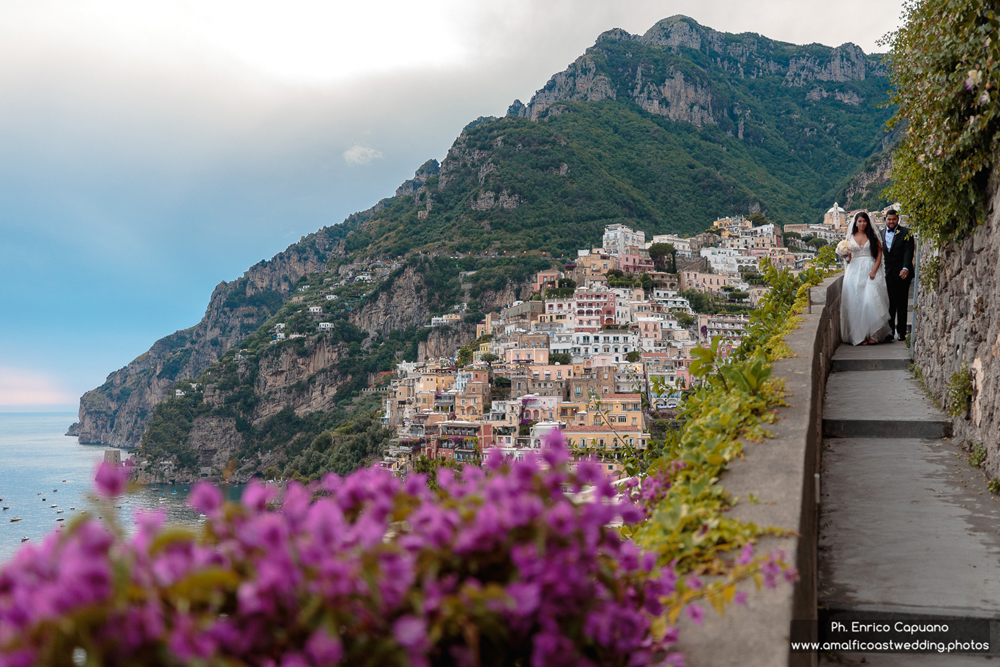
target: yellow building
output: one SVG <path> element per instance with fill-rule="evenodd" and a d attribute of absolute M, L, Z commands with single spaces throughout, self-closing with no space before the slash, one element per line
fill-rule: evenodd
<path fill-rule="evenodd" d="M 621 429 L 629 427 L 641 430 L 644 426 L 641 405 L 641 395 L 637 393 L 630 394 L 610 394 L 598 397 L 592 397 L 588 400 L 587 409 L 589 425 L 594 426 L 606 425 Z"/>
<path fill-rule="evenodd" d="M 628 446 L 640 449 L 646 449 L 650 435 L 640 429 L 628 427 L 614 428 L 607 426 L 575 426 L 567 426 L 563 431 L 568 446 L 581 449 L 593 449 L 605 451 L 611 451 L 620 450 Z"/>

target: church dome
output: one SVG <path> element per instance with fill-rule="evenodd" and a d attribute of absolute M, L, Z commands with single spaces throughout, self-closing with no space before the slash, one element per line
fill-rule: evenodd
<path fill-rule="evenodd" d="M 832 208 L 831 208 L 827 211 L 828 215 L 830 213 L 842 213 L 847 211 L 839 206 L 837 202 L 835 202 Z"/>

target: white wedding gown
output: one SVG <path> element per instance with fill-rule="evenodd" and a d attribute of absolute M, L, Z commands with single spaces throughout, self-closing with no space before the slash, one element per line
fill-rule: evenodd
<path fill-rule="evenodd" d="M 890 331 L 888 320 L 888 308 L 889 302 L 884 271 L 884 262 L 880 264 L 874 280 L 869 277 L 875 262 L 870 252 L 868 240 L 861 248 L 852 237 L 848 241 L 852 259 L 846 268 L 843 283 L 841 301 L 841 337 L 844 342 L 858 345 L 868 338 L 881 342 Z"/>

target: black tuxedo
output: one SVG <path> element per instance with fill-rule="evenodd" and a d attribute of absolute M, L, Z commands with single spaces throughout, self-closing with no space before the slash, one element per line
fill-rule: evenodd
<path fill-rule="evenodd" d="M 901 225 L 897 225 L 890 249 L 887 243 L 886 233 L 888 229 L 884 228 L 879 232 L 883 250 L 883 258 L 889 303 L 889 326 L 897 336 L 906 336 L 907 312 L 908 296 L 913 275 L 913 260 L 915 249 L 915 243 L 909 229 Z M 898 276 L 903 268 L 908 270 L 907 278 L 903 279 Z"/>

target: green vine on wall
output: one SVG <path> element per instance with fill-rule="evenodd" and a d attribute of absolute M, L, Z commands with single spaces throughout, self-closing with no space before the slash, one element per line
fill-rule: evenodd
<path fill-rule="evenodd" d="M 884 39 L 890 47 L 888 58 L 894 91 L 892 101 L 899 106 L 889 126 L 906 127 L 894 156 L 892 181 L 887 196 L 900 202 L 915 231 L 936 245 L 963 238 L 985 220 L 989 205 L 989 177 L 1000 148 L 1000 25 L 994 0 L 908 0 L 904 5 L 904 26 Z"/>

